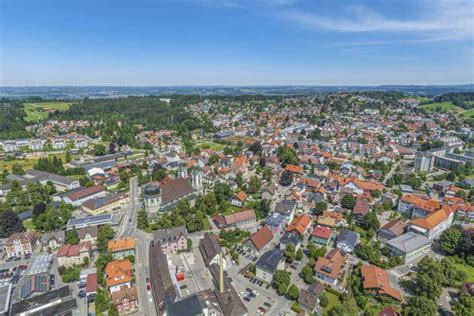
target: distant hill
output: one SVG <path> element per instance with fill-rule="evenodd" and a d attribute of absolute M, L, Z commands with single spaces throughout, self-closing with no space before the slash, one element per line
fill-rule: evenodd
<path fill-rule="evenodd" d="M 54 86 L 16 87 L 0 87 L 0 97 L 15 98 L 24 98 L 33 96 L 37 96 L 47 99 L 81 99 L 85 97 L 94 98 L 110 98 L 124 96 L 135 95 L 139 96 L 146 95 L 193 94 L 202 95 L 240 95 L 244 94 L 283 95 L 295 95 L 321 93 L 340 92 L 369 91 L 395 91 L 422 96 L 434 97 L 443 94 L 455 92 L 474 92 L 474 84 L 467 84 L 463 85 L 393 85 L 371 86 L 311 86 L 307 85 L 275 86 L 154 86 L 145 87 L 125 86 Z"/>

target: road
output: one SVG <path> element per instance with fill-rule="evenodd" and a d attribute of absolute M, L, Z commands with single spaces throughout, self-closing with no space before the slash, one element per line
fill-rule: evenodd
<path fill-rule="evenodd" d="M 152 239 L 152 235 L 141 231 L 136 228 L 137 214 L 140 208 L 140 191 L 138 186 L 137 177 L 130 178 L 130 190 L 129 195 L 130 201 L 129 208 L 124 211 L 121 223 L 117 229 L 117 237 L 132 237 L 136 240 L 135 267 L 135 271 L 136 283 L 139 295 L 139 310 L 138 314 L 148 316 L 157 315 L 153 301 L 150 301 L 151 297 L 148 293 L 146 287 L 147 287 L 145 271 L 145 267 L 148 267 L 149 258 L 148 257 L 148 252 L 149 244 Z"/>

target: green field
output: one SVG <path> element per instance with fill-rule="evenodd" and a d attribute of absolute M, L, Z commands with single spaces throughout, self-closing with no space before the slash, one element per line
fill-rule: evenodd
<path fill-rule="evenodd" d="M 328 311 L 333 307 L 337 305 L 339 305 L 342 303 L 339 301 L 339 297 L 333 293 L 329 292 L 330 291 L 326 291 L 324 292 L 328 299 L 328 305 L 322 309 L 326 312 Z"/>
<path fill-rule="evenodd" d="M 201 149 L 210 149 L 214 151 L 222 151 L 226 146 L 222 144 L 211 142 L 203 142 L 197 144 L 197 147 Z"/>
<path fill-rule="evenodd" d="M 463 109 L 455 105 L 450 102 L 443 102 L 439 103 L 431 103 L 420 106 L 424 109 L 429 112 L 435 112 L 437 113 L 448 112 L 452 111 L 459 112 L 463 111 Z"/>
<path fill-rule="evenodd" d="M 59 102 L 53 101 L 52 102 L 30 103 L 24 103 L 24 110 L 26 114 L 25 120 L 29 122 L 45 120 L 48 116 L 48 111 L 57 110 L 63 111 L 68 109 L 72 103 L 63 102 Z"/>
<path fill-rule="evenodd" d="M 474 118 L 474 108 L 472 109 L 470 109 L 462 112 L 459 114 L 462 114 L 464 118 Z"/>
<path fill-rule="evenodd" d="M 25 170 L 32 169 L 33 167 L 36 163 L 39 158 L 40 157 L 37 158 L 17 159 L 10 160 L 6 161 L 0 161 L 0 172 L 4 169 L 8 170 L 10 173 L 14 164 L 19 164 Z M 56 156 L 61 159 L 64 163 L 66 154 L 62 153 L 60 154 L 51 154 L 47 156 L 49 157 Z"/>
<path fill-rule="evenodd" d="M 465 263 L 456 263 L 455 265 L 456 269 L 463 271 L 466 273 L 467 277 L 466 281 L 470 282 L 474 282 L 474 267 L 471 266 Z"/>

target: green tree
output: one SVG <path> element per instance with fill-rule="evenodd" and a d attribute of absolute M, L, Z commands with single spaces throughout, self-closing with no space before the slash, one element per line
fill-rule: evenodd
<path fill-rule="evenodd" d="M 24 228 L 22 222 L 18 217 L 16 213 L 9 210 L 4 210 L 6 211 L 0 211 L 0 238 L 6 238 L 15 233 L 24 231 Z"/>
<path fill-rule="evenodd" d="M 295 150 L 293 148 L 289 148 L 289 147 L 285 145 L 279 147 L 277 153 L 279 159 L 283 167 L 284 167 L 288 164 L 297 164 L 299 163 L 299 159 L 297 155 Z"/>
<path fill-rule="evenodd" d="M 461 239 L 461 231 L 454 227 L 451 227 L 443 232 L 440 238 L 440 245 L 443 251 L 447 253 L 448 255 L 452 255 L 455 254 L 456 250 L 458 249 L 458 245 Z"/>
<path fill-rule="evenodd" d="M 95 310 L 97 314 L 102 313 L 108 310 L 110 303 L 110 297 L 107 291 L 108 290 L 106 290 L 99 287 L 98 286 L 97 291 L 95 298 Z"/>
<path fill-rule="evenodd" d="M 108 316 L 119 316 L 119 313 L 116 306 L 113 304 L 111 304 L 109 305 Z"/>
<path fill-rule="evenodd" d="M 321 307 L 323 307 L 323 308 L 328 306 L 329 302 L 329 300 L 325 292 L 323 292 L 320 296 L 319 298 Z"/>
<path fill-rule="evenodd" d="M 137 227 L 140 229 L 144 229 L 148 228 L 149 224 L 148 216 L 145 210 L 141 208 L 137 215 Z"/>
<path fill-rule="evenodd" d="M 294 261 L 295 257 L 295 247 L 293 243 L 289 243 L 285 248 L 285 249 L 283 253 L 286 259 L 286 262 L 291 263 Z"/>
<path fill-rule="evenodd" d="M 303 252 L 301 248 L 300 248 L 296 251 L 295 258 L 297 261 L 301 261 L 303 258 Z"/>
<path fill-rule="evenodd" d="M 100 144 L 96 144 L 94 145 L 93 154 L 96 156 L 104 156 L 106 153 L 106 147 L 104 145 Z"/>
<path fill-rule="evenodd" d="M 314 214 L 315 215 L 320 215 L 324 212 L 323 211 L 327 210 L 327 203 L 323 201 L 316 203 L 314 209 L 313 208 Z"/>
<path fill-rule="evenodd" d="M 258 176 L 252 176 L 250 180 L 248 188 L 248 192 L 252 194 L 257 192 L 261 189 L 262 185 L 262 183 Z"/>
<path fill-rule="evenodd" d="M 113 229 L 110 225 L 105 225 L 99 228 L 99 229 L 97 241 L 99 252 L 106 252 L 108 249 L 108 242 L 113 239 L 115 235 L 115 231 Z"/>
<path fill-rule="evenodd" d="M 344 208 L 352 209 L 354 208 L 356 201 L 355 197 L 351 194 L 345 194 L 341 201 L 342 206 L 346 207 Z"/>
<path fill-rule="evenodd" d="M 273 282 L 276 286 L 277 292 L 280 295 L 284 295 L 287 291 L 290 284 L 290 274 L 288 271 L 282 270 L 278 270 L 274 273 L 273 278 Z"/>
<path fill-rule="evenodd" d="M 412 296 L 408 298 L 407 303 L 403 309 L 403 316 L 420 316 L 433 315 L 437 315 L 437 307 L 436 302 L 428 298 L 421 296 Z"/>
<path fill-rule="evenodd" d="M 75 245 L 79 243 L 79 237 L 78 232 L 75 226 L 72 226 L 74 227 L 70 230 L 66 232 L 66 243 L 70 245 Z"/>
<path fill-rule="evenodd" d="M 371 229 L 374 231 L 378 231 L 380 227 L 380 224 L 374 211 L 371 211 L 365 215 L 363 219 L 363 227 L 367 229 Z"/>
<path fill-rule="evenodd" d="M 22 165 L 15 163 L 14 165 L 13 163 L 12 169 L 12 173 L 18 175 L 23 175 L 25 174 L 25 170 L 24 172 Z"/>
<path fill-rule="evenodd" d="M 293 284 L 289 287 L 288 292 L 288 296 L 293 300 L 297 300 L 299 296 L 299 290 L 297 286 Z"/>
<path fill-rule="evenodd" d="M 470 295 L 464 294 L 465 295 L 461 295 L 458 301 L 454 303 L 452 307 L 453 311 L 456 316 L 472 316 L 474 313 L 474 297 Z"/>

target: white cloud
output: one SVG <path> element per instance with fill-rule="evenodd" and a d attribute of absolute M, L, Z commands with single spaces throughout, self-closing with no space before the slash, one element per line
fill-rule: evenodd
<path fill-rule="evenodd" d="M 341 13 L 346 13 L 346 16 L 336 15 L 329 17 L 316 13 L 302 10 L 297 8 L 280 13 L 280 16 L 287 20 L 311 29 L 356 33 L 405 33 L 425 36 L 420 40 L 429 41 L 438 41 L 443 40 L 473 38 L 474 29 L 474 1 L 470 0 L 433 0 L 428 2 L 421 2 L 418 12 L 409 12 L 412 13 L 419 13 L 419 18 L 403 19 L 397 19 L 388 17 L 367 7 L 361 6 L 353 7 Z"/>

